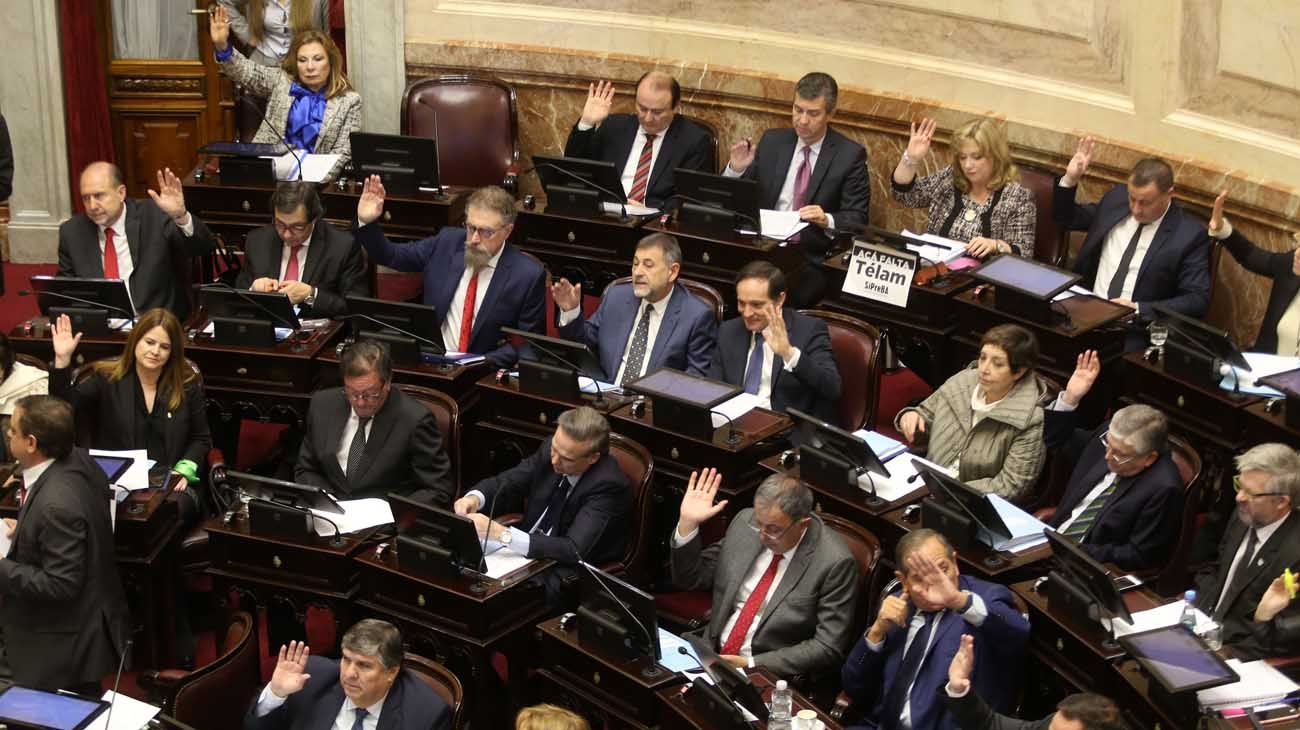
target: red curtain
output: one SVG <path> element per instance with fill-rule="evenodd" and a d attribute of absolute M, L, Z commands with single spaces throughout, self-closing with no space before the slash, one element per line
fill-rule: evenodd
<path fill-rule="evenodd" d="M 61 49 L 70 186 L 76 212 L 82 210 L 78 181 L 81 170 L 91 162 L 99 160 L 116 161 L 107 96 L 105 59 L 110 56 L 102 47 L 99 29 L 108 19 L 100 19 L 97 0 L 60 0 L 59 17 L 62 44 Z"/>

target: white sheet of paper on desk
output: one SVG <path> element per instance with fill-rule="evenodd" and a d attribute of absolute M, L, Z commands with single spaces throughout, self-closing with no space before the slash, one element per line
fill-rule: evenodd
<path fill-rule="evenodd" d="M 758 395 L 746 392 L 742 393 L 713 407 L 711 415 L 712 424 L 714 428 L 720 428 L 728 423 L 728 418 L 734 421 L 760 405 Z"/>
<path fill-rule="evenodd" d="M 384 498 L 368 498 L 353 500 L 343 500 L 338 503 L 345 512 L 340 514 L 313 509 L 313 514 L 323 517 L 337 524 L 340 532 L 346 534 L 377 526 L 393 523 L 394 520 L 389 503 Z M 313 520 L 317 534 L 321 536 L 334 536 L 334 527 L 324 519 Z"/>
<path fill-rule="evenodd" d="M 872 473 L 865 473 L 859 476 L 858 483 L 860 488 L 869 493 L 874 484 L 876 497 L 891 502 L 897 500 L 924 486 L 924 484 L 919 478 L 909 483 L 908 478 L 918 473 L 914 462 L 919 461 L 941 472 L 952 475 L 952 471 L 918 456 L 903 453 L 883 462 L 890 474 L 888 478 Z"/>
<path fill-rule="evenodd" d="M 131 331 L 133 323 L 132 320 L 124 318 L 108 318 L 107 323 L 110 330 L 123 332 L 127 332 Z"/>
<path fill-rule="evenodd" d="M 628 215 L 640 216 L 655 215 L 660 214 L 660 209 L 650 207 L 629 201 L 625 205 L 626 211 Z M 619 215 L 624 207 L 617 203 L 607 201 L 602 203 L 602 210 L 607 213 Z"/>
<path fill-rule="evenodd" d="M 1234 683 L 1197 691 L 1197 700 L 1202 709 L 1221 709 L 1239 707 L 1252 707 L 1263 703 L 1277 701 L 1300 688 L 1297 684 L 1265 660 L 1244 662 L 1233 657 L 1225 661 L 1239 676 L 1239 680 Z"/>
<path fill-rule="evenodd" d="M 682 672 L 693 676 L 697 675 L 706 674 L 695 648 L 685 639 L 661 627 L 657 627 L 661 653 L 661 657 L 658 663 L 673 672 Z M 683 647 L 687 653 L 680 653 Z"/>
<path fill-rule="evenodd" d="M 273 161 L 277 180 L 298 180 L 300 176 L 298 167 L 301 161 L 301 180 L 308 182 L 322 182 L 327 176 L 341 157 L 337 154 L 318 154 L 298 152 L 296 158 L 293 151 L 277 157 L 270 157 Z"/>
<path fill-rule="evenodd" d="M 1047 525 L 1029 513 L 996 494 L 989 494 L 988 498 L 1007 527 L 1011 534 L 1010 538 L 993 543 L 994 550 L 1003 550 L 1015 553 L 1025 552 L 1046 543 L 1047 539 L 1044 533 Z"/>
<path fill-rule="evenodd" d="M 799 211 L 781 211 L 762 209 L 760 213 L 760 221 L 761 233 L 763 237 L 776 240 L 783 240 L 788 239 L 809 226 L 808 222 L 800 220 Z M 741 231 L 753 235 L 752 231 Z"/>
<path fill-rule="evenodd" d="M 1234 366 L 1231 374 L 1222 378 L 1219 388 L 1230 391 L 1234 390 L 1234 378 L 1240 378 L 1239 392 L 1267 397 L 1283 397 L 1284 393 L 1271 387 L 1257 384 L 1259 379 L 1272 375 L 1300 368 L 1300 358 L 1266 353 L 1248 352 L 1243 354 L 1251 368 L 1247 373 Z"/>
<path fill-rule="evenodd" d="M 131 450 L 111 450 L 89 449 L 88 453 L 92 456 L 106 456 L 133 459 L 133 463 L 123 475 L 115 483 L 132 491 L 149 488 L 149 471 L 156 462 L 147 458 L 147 451 L 143 449 Z"/>
<path fill-rule="evenodd" d="M 1077 284 L 1072 286 L 1052 298 L 1054 302 L 1060 301 L 1078 296 L 1090 296 L 1095 295 L 1093 291 Z"/>
<path fill-rule="evenodd" d="M 962 242 L 927 233 L 918 234 L 904 228 L 899 235 L 917 241 L 908 247 L 924 259 L 928 259 L 934 262 L 946 262 L 965 255 L 966 244 Z M 921 261 L 921 265 L 926 265 L 925 261 Z"/>
<path fill-rule="evenodd" d="M 485 561 L 487 570 L 486 575 L 493 579 L 500 579 L 529 565 L 533 560 L 524 555 L 514 551 L 507 547 L 503 546 L 485 556 Z"/>
<path fill-rule="evenodd" d="M 115 694 L 112 690 L 106 690 L 101 697 L 103 701 L 112 703 L 111 727 L 108 723 L 111 715 L 107 709 L 87 726 L 87 730 L 137 730 L 144 727 L 160 712 L 160 708 L 120 693 Z"/>
<path fill-rule="evenodd" d="M 281 327 L 274 327 L 274 335 L 277 342 L 282 341 L 287 338 L 292 334 L 293 330 L 289 328 Z M 215 334 L 215 326 L 214 322 L 210 321 L 203 326 L 202 334 L 211 335 Z"/>
<path fill-rule="evenodd" d="M 1176 600 L 1151 609 L 1135 612 L 1132 615 L 1134 622 L 1130 624 L 1122 619 L 1114 619 L 1116 637 L 1173 626 L 1180 622 L 1184 604 L 1183 600 Z M 1213 619 L 1198 609 L 1195 609 L 1196 621 L 1195 633 L 1200 634 L 1218 625 Z M 1109 629 L 1110 620 L 1102 619 L 1103 627 Z"/>
<path fill-rule="evenodd" d="M 600 393 L 622 393 L 621 388 L 613 384 L 600 381 L 584 376 L 579 376 L 579 384 L 580 392 L 588 394 L 596 394 L 598 385 Z"/>
<path fill-rule="evenodd" d="M 866 442 L 881 461 L 886 462 L 907 450 L 907 445 L 873 430 L 861 429 L 852 433 L 854 436 Z"/>

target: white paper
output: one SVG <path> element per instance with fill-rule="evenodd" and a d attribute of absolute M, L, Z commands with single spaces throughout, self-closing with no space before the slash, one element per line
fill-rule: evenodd
<path fill-rule="evenodd" d="M 1272 375 L 1300 368 L 1300 358 L 1267 353 L 1249 352 L 1243 354 L 1251 368 L 1249 372 L 1233 366 L 1231 373 L 1221 379 L 1220 388 L 1229 391 L 1234 391 L 1234 379 L 1239 378 L 1240 382 L 1235 390 L 1246 394 L 1277 398 L 1286 395 L 1273 387 L 1256 384 L 1259 379 Z"/>
<path fill-rule="evenodd" d="M 847 293 L 900 308 L 907 306 L 913 280 L 918 267 L 918 255 L 911 251 L 903 251 L 884 245 L 854 241 L 841 290 Z"/>
<path fill-rule="evenodd" d="M 1232 658 L 1225 661 L 1240 677 L 1239 682 L 1197 691 L 1197 699 L 1202 709 L 1220 709 L 1232 707 L 1247 707 L 1278 700 L 1300 688 L 1296 683 L 1263 660 L 1247 662 Z"/>
<path fill-rule="evenodd" d="M 289 328 L 281 327 L 274 327 L 274 335 L 277 342 L 282 341 L 287 338 L 292 334 L 293 330 Z M 202 328 L 202 333 L 208 335 L 213 335 L 215 332 L 215 323 L 210 320 Z"/>
<path fill-rule="evenodd" d="M 918 234 L 905 229 L 899 235 L 917 241 L 915 244 L 909 244 L 909 248 L 923 258 L 922 265 L 930 265 L 923 260 L 928 258 L 931 263 L 947 262 L 965 255 L 966 244 L 962 242 L 927 233 Z"/>
<path fill-rule="evenodd" d="M 989 540 L 995 550 L 1002 550 L 1018 553 L 1024 552 L 1047 543 L 1047 539 L 1044 533 L 1048 526 L 1029 513 L 996 494 L 988 494 L 987 497 L 1011 533 L 1011 538 L 997 541 Z"/>
<path fill-rule="evenodd" d="M 734 421 L 760 405 L 760 401 L 757 395 L 746 392 L 742 392 L 734 397 L 713 407 L 711 415 L 712 424 L 715 429 L 726 425 L 729 418 Z"/>
<path fill-rule="evenodd" d="M 1060 293 L 1053 298 L 1053 303 L 1078 296 L 1092 296 L 1094 291 L 1078 285 L 1073 285 L 1066 290 Z"/>
<path fill-rule="evenodd" d="M 706 670 L 702 667 L 702 663 L 694 647 L 686 640 L 662 627 L 658 627 L 658 634 L 661 652 L 661 658 L 658 663 L 671 671 L 685 673 L 692 676 L 706 674 Z M 687 653 L 680 653 L 683 647 Z"/>
<path fill-rule="evenodd" d="M 882 462 L 887 462 L 896 456 L 907 450 L 907 445 L 873 430 L 861 429 L 852 433 L 854 436 L 866 442 Z"/>
<path fill-rule="evenodd" d="M 486 575 L 493 579 L 501 579 L 509 574 L 521 569 L 533 562 L 533 560 L 505 546 L 501 546 L 500 548 L 486 555 L 485 560 L 487 570 Z"/>
<path fill-rule="evenodd" d="M 759 223 L 763 237 L 778 240 L 788 239 L 809 226 L 807 222 L 800 220 L 798 211 L 781 211 L 761 209 Z M 744 235 L 758 235 L 759 232 L 752 230 L 752 224 L 747 223 L 741 227 L 739 232 Z"/>
<path fill-rule="evenodd" d="M 909 483 L 906 479 L 918 473 L 914 462 L 919 461 L 932 468 L 954 477 L 952 470 L 942 467 L 919 456 L 903 453 L 885 462 L 885 467 L 890 473 L 889 478 L 870 472 L 859 475 L 858 486 L 869 494 L 874 484 L 876 497 L 891 502 L 897 500 L 924 486 L 924 482 L 919 477 Z"/>
<path fill-rule="evenodd" d="M 292 151 L 278 157 L 270 157 L 273 161 L 277 180 L 299 180 L 298 166 L 301 161 L 301 180 L 308 182 L 322 182 L 327 176 L 341 157 L 339 154 L 317 154 L 301 152 L 297 152 L 297 157 Z"/>
<path fill-rule="evenodd" d="M 110 318 L 106 321 L 108 326 L 112 331 L 127 332 L 131 331 L 133 324 L 132 320 L 124 318 Z"/>
<path fill-rule="evenodd" d="M 160 712 L 160 708 L 120 693 L 115 693 L 111 690 L 106 690 L 100 699 L 112 703 L 111 714 L 112 725 L 108 724 L 110 717 L 110 712 L 108 708 L 87 726 L 87 730 L 137 730 L 144 727 Z"/>
<path fill-rule="evenodd" d="M 580 392 L 588 394 L 596 394 L 598 389 L 601 394 L 608 393 L 618 393 L 622 391 L 618 386 L 591 378 L 586 376 L 579 376 L 579 386 Z"/>
<path fill-rule="evenodd" d="M 89 449 L 88 453 L 92 456 L 105 456 L 134 459 L 128 470 L 114 483 L 124 488 L 132 491 L 149 488 L 149 472 L 156 462 L 147 458 L 147 450 L 143 449 L 131 450 L 113 450 Z"/>
<path fill-rule="evenodd" d="M 339 531 L 345 534 L 359 531 L 364 529 L 395 522 L 387 499 L 379 498 L 367 498 L 354 500 L 344 500 L 337 502 L 345 513 L 339 514 L 316 509 L 310 511 L 319 518 L 313 520 L 316 532 L 321 536 L 333 536 L 335 533 L 334 526 L 325 520 L 331 520 L 338 525 Z"/>
<path fill-rule="evenodd" d="M 1185 602 L 1180 599 L 1154 608 L 1133 613 L 1134 622 L 1131 624 L 1119 618 L 1114 619 L 1114 633 L 1117 638 L 1127 635 L 1176 625 L 1180 622 Z M 1198 609 L 1194 609 L 1196 617 L 1194 632 L 1199 635 L 1218 626 L 1210 617 Z M 1111 619 L 1102 619 L 1103 626 L 1109 630 Z"/>
<path fill-rule="evenodd" d="M 640 216 L 655 215 L 660 214 L 660 209 L 650 207 L 630 201 L 623 206 L 617 203 L 606 201 L 601 204 L 604 212 L 612 214 L 620 214 L 624 206 L 628 215 Z"/>
<path fill-rule="evenodd" d="M 12 540 L 9 533 L 9 522 L 0 522 L 0 557 L 7 557 L 12 544 Z"/>

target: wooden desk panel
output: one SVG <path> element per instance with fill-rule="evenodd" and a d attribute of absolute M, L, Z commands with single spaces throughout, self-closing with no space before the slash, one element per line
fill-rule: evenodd
<path fill-rule="evenodd" d="M 664 709 L 662 713 L 662 730 L 710 730 L 718 726 L 707 714 L 702 712 L 689 701 L 684 687 L 669 687 L 660 689 L 656 693 Z M 828 730 L 840 730 L 840 724 L 798 692 L 792 690 L 792 712 L 797 713 L 802 710 L 810 709 L 817 713 L 817 717 Z M 775 685 L 776 677 L 763 668 L 751 668 L 745 670 L 752 682 L 762 695 L 765 702 L 770 702 L 771 693 Z M 759 722 L 753 725 L 757 728 L 766 728 L 767 724 Z"/>
<path fill-rule="evenodd" d="M 1134 402 L 1146 403 L 1160 409 L 1177 429 L 1231 452 L 1243 447 L 1248 421 L 1245 409 L 1260 401 L 1256 396 L 1240 395 L 1212 386 L 1190 382 L 1177 375 L 1166 373 L 1161 362 L 1150 362 L 1139 351 L 1124 355 L 1124 388 L 1121 395 Z"/>
<path fill-rule="evenodd" d="M 1250 445 L 1267 442 L 1281 442 L 1300 449 L 1300 430 L 1286 424 L 1287 405 L 1284 399 L 1279 399 L 1272 405 L 1272 399 L 1262 399 L 1247 406 L 1246 413 L 1245 444 Z M 1274 410 L 1270 411 L 1270 405 Z"/>
<path fill-rule="evenodd" d="M 186 355 L 198 365 L 203 376 L 205 388 L 235 391 L 251 389 L 295 393 L 311 393 L 316 387 L 316 371 L 313 360 L 330 346 L 341 328 L 341 323 L 329 322 L 314 330 L 301 330 L 303 337 L 294 335 L 269 347 L 254 347 L 217 344 L 210 335 L 202 334 L 202 325 L 189 330 L 190 341 L 186 344 Z M 206 314 L 201 309 L 194 322 L 206 324 Z"/>

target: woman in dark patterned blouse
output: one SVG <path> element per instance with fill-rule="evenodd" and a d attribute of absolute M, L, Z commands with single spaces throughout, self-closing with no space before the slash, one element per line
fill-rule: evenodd
<path fill-rule="evenodd" d="M 950 164 L 941 170 L 917 179 L 917 171 L 929 151 L 936 125 L 933 120 L 923 119 L 919 125 L 913 124 L 908 146 L 892 175 L 893 198 L 910 207 L 929 209 L 927 232 L 967 243 L 967 254 L 981 258 L 998 253 L 1013 253 L 1032 258 L 1036 220 L 1036 208 L 1032 193 L 1018 182 L 1019 172 L 1011 160 L 1005 133 L 992 119 L 978 119 L 968 122 L 953 133 L 950 147 L 952 154 Z"/>

